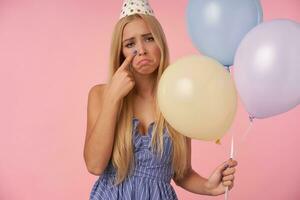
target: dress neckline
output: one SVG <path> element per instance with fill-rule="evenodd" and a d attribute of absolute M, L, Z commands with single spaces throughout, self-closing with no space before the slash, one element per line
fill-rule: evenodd
<path fill-rule="evenodd" d="M 147 132 L 146 133 L 142 133 L 138 130 L 138 126 L 140 123 L 140 121 L 137 117 L 133 116 L 133 120 L 136 120 L 137 124 L 136 127 L 135 127 L 138 134 L 143 137 L 148 137 L 151 133 L 151 131 L 150 131 L 152 127 L 155 123 L 157 121 L 152 121 L 149 125 L 148 124 L 146 128 Z"/>

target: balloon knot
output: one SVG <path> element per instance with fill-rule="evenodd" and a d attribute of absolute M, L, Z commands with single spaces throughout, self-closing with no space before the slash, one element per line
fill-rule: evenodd
<path fill-rule="evenodd" d="M 221 145 L 221 143 L 220 139 L 218 139 L 214 142 L 217 144 Z"/>

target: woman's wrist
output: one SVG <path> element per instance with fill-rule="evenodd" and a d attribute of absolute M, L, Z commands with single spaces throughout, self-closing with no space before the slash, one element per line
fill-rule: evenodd
<path fill-rule="evenodd" d="M 110 91 L 107 87 L 104 93 L 105 99 L 105 101 L 115 104 L 118 104 L 121 100 L 119 97 L 110 92 Z"/>
<path fill-rule="evenodd" d="M 207 195 L 212 196 L 216 196 L 216 194 L 214 192 L 213 188 L 210 184 L 208 180 L 208 178 L 205 183 L 204 184 L 204 185 Z"/>

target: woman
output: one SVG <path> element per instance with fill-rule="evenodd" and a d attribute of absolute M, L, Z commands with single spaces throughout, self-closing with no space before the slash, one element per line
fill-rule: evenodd
<path fill-rule="evenodd" d="M 112 39 L 109 84 L 94 85 L 89 92 L 87 130 L 84 151 L 84 156 L 87 168 L 89 172 L 99 177 L 92 189 L 90 196 L 91 200 L 107 199 L 111 200 L 122 199 L 177 199 L 176 193 L 170 183 L 171 179 L 179 186 L 191 192 L 204 195 L 219 195 L 224 193 L 227 185 L 231 189 L 233 185 L 236 161 L 228 160 L 216 168 L 209 178 L 202 177 L 191 168 L 191 140 L 179 133 L 169 125 L 162 115 L 158 107 L 156 95 L 158 82 L 163 72 L 169 64 L 169 54 L 165 36 L 161 27 L 154 15 L 152 10 L 147 2 L 139 1 L 139 9 L 134 10 L 131 8 L 125 9 L 132 1 L 124 3 L 120 19 L 115 27 Z"/>

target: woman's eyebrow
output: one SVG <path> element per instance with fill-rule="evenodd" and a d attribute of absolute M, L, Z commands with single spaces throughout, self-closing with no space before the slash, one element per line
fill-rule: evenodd
<path fill-rule="evenodd" d="M 142 34 L 142 37 L 149 36 L 147 35 L 152 35 L 152 33 L 150 32 L 148 33 Z M 129 40 L 131 40 L 135 38 L 133 37 L 123 40 L 123 43 Z"/>

